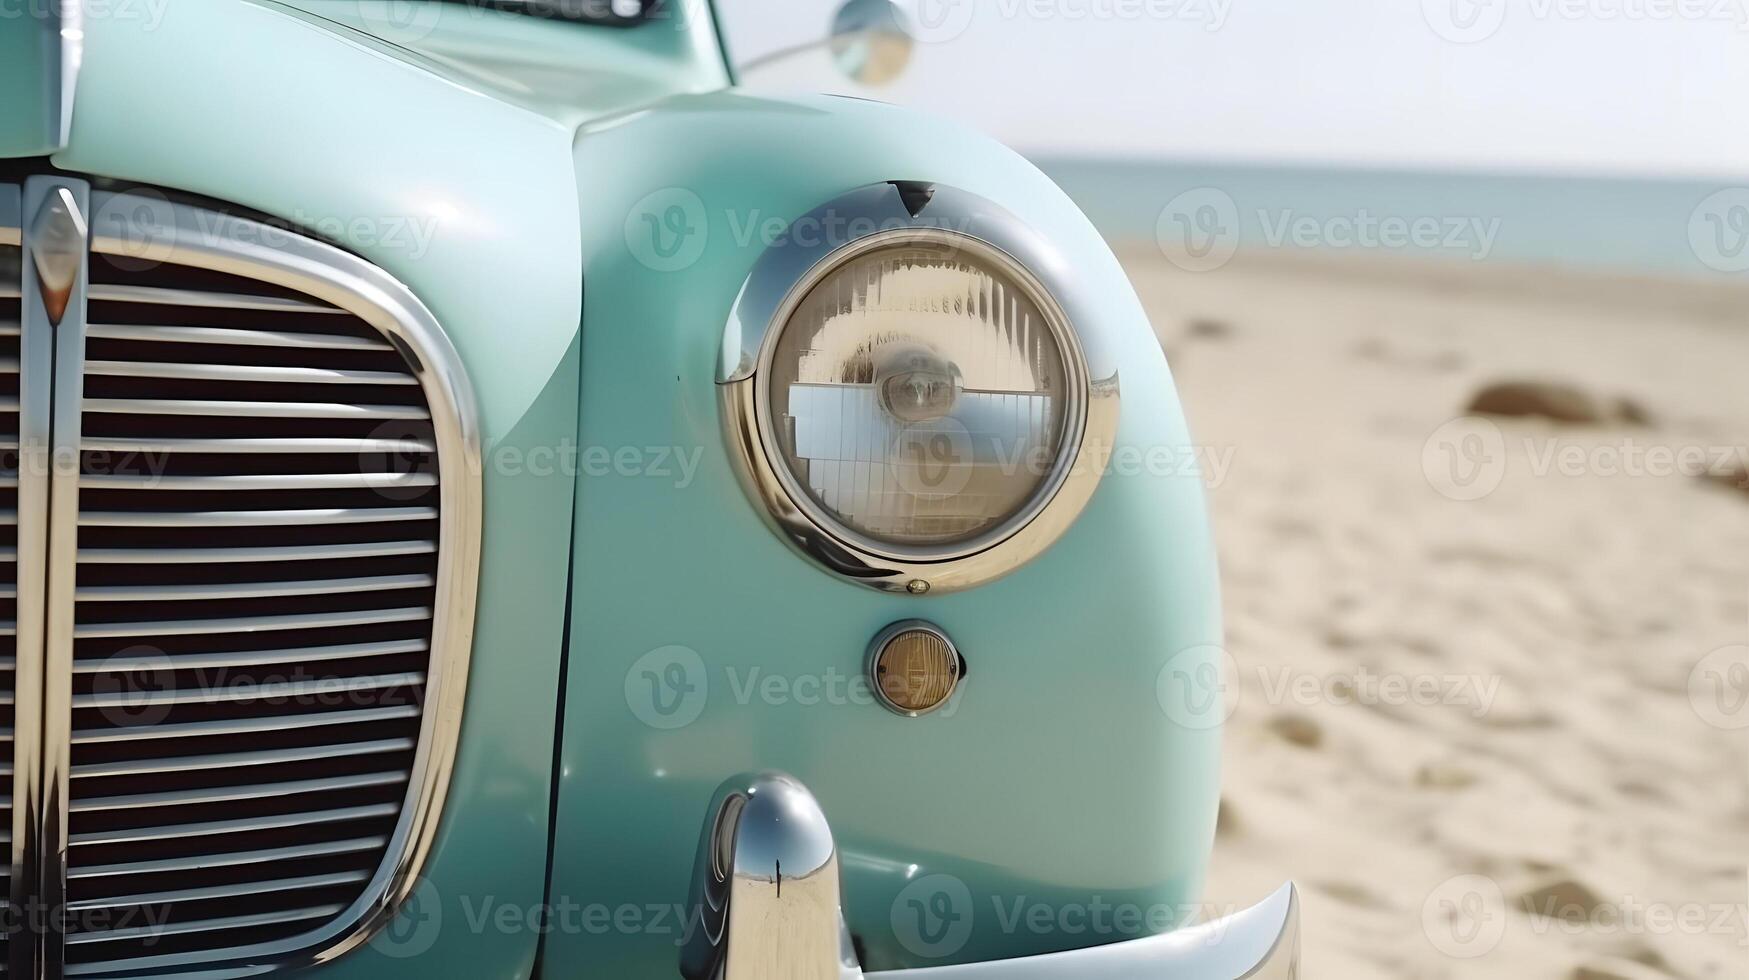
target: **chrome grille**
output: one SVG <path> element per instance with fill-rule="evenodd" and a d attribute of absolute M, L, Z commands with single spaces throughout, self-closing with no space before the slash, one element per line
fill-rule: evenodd
<path fill-rule="evenodd" d="M 478 449 L 471 396 L 442 331 L 404 287 L 351 255 L 291 233 L 152 196 L 91 194 L 92 211 L 125 216 L 120 232 L 93 224 L 89 269 L 64 321 L 51 325 L 29 275 L 7 277 L 7 233 L 0 227 L 0 400 L 0 492 L 0 504 L 16 514 L 18 432 L 45 458 L 54 446 L 53 471 L 30 477 L 26 561 L 46 619 L 31 619 L 29 648 L 12 657 L 16 630 L 2 626 L 0 720 L 23 719 L 12 753 L 14 795 L 29 793 L 15 827 L 13 901 L 67 911 L 45 934 L 11 944 L 10 969 L 42 976 L 250 976 L 327 957 L 362 940 L 404 899 L 431 844 L 456 746 L 468 659 L 479 530 Z M 1 522 L 0 574 L 17 583 L 16 517 Z M 29 221 L 9 254 L 13 269 L 32 260 Z M 85 202 L 83 183 L 33 177 L 22 197 L 65 183 Z M 28 367 L 22 415 L 18 397 L 20 340 Z M 14 706 L 12 671 L 23 664 L 25 700 Z M 7 616 L 21 588 L 0 585 Z"/>
<path fill-rule="evenodd" d="M 380 864 L 401 809 L 418 741 L 437 569 L 439 495 L 434 436 L 417 376 L 385 336 L 354 316 L 238 277 L 93 255 L 84 366 L 74 663 L 68 878 L 68 967 L 282 941 L 340 913 L 360 897 Z"/>

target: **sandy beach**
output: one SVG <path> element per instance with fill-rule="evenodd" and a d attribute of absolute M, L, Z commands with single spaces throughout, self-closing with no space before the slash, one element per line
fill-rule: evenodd
<path fill-rule="evenodd" d="M 1743 977 L 1749 974 L 1749 732 L 1693 694 L 1702 666 L 1735 663 L 1731 645 L 1749 644 L 1749 493 L 1692 471 L 1727 468 L 1749 442 L 1749 297 L 1725 287 L 1606 280 L 1564 273 L 1317 256 L 1240 260 L 1212 273 L 1183 273 L 1150 248 L 1123 254 L 1173 365 L 1198 442 L 1231 460 L 1212 490 L 1237 695 L 1227 741 L 1223 813 L 1208 901 L 1249 905 L 1286 876 L 1305 889 L 1305 975 L 1350 980 L 1477 977 L 1570 980 Z M 1478 388 L 1512 378 L 1577 384 L 1609 410 L 1604 421 L 1574 426 L 1529 417 L 1458 423 Z"/>

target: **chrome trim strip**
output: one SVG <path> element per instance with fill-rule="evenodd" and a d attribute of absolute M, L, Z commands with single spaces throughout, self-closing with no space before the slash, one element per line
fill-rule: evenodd
<path fill-rule="evenodd" d="M 73 835 L 72 845 L 99 844 L 233 834 L 288 827 L 296 827 L 390 817 L 399 812 L 396 804 L 376 804 L 338 809 L 279 814 L 196 823 L 153 826 L 114 831 L 95 831 Z"/>
<path fill-rule="evenodd" d="M 384 772 L 287 782 L 278 782 L 241 786 L 222 786 L 152 793 L 121 795 L 79 801 L 70 807 L 71 812 L 82 813 L 112 810 L 263 799 L 399 784 L 410 779 L 407 771 Z"/>
<path fill-rule="evenodd" d="M 277 750 L 162 758 L 150 758 L 73 766 L 72 778 L 90 778 L 121 775 L 133 775 L 194 770 L 229 769 L 283 763 L 411 751 L 417 746 L 411 738 L 396 738 L 364 742 L 351 742 L 328 745 L 303 746 Z"/>
<path fill-rule="evenodd" d="M 276 969 L 271 966 L 244 966 L 192 972 L 178 972 L 171 974 L 159 974 L 160 980 L 241 980 L 270 973 Z M 141 963 L 137 959 L 118 962 L 84 964 L 68 971 L 68 976 L 90 976 L 106 972 L 118 966 L 134 967 Z"/>
<path fill-rule="evenodd" d="M 141 622 L 85 623 L 75 627 L 75 638 L 124 637 L 141 637 L 167 635 L 193 635 L 271 632 L 285 630 L 335 629 L 360 626 L 425 621 L 433 611 L 428 607 L 356 610 L 211 619 L 155 620 Z"/>
<path fill-rule="evenodd" d="M 83 526 L 182 527 L 298 526 L 315 524 L 393 522 L 434 520 L 439 516 L 436 508 L 426 507 L 381 508 L 185 512 L 163 513 L 141 512 L 86 512 L 80 516 Z"/>
<path fill-rule="evenodd" d="M 59 50 L 58 78 L 53 79 L 58 102 L 57 127 L 53 141 L 57 150 L 64 148 L 70 140 L 78 79 L 82 67 L 84 52 L 84 0 L 63 0 L 52 7 L 59 16 L 58 32 L 60 41 Z"/>
<path fill-rule="evenodd" d="M 100 489 L 173 490 L 217 491 L 222 490 L 350 489 L 382 489 L 437 486 L 438 479 L 434 474 L 413 472 L 401 473 L 376 473 L 308 474 L 301 473 L 219 476 L 97 475 L 85 475 L 78 480 L 82 486 Z"/>
<path fill-rule="evenodd" d="M 417 708 L 413 706 L 392 707 L 286 715 L 263 716 L 168 725 L 77 730 L 73 734 L 73 744 L 98 743 L 241 734 L 270 730 L 301 729 L 394 721 L 417 716 Z"/>
<path fill-rule="evenodd" d="M 844 580 L 888 592 L 919 594 L 958 591 L 996 579 L 1033 559 L 1068 529 L 1097 488 L 1116 436 L 1120 410 L 1116 340 L 1094 312 L 1069 260 L 1056 247 L 999 205 L 966 191 L 938 185 L 927 202 L 913 210 L 893 183 L 859 188 L 817 209 L 797 223 L 844 233 L 787 240 L 764 251 L 743 286 L 726 325 L 719 365 L 720 408 L 731 458 L 740 481 L 767 523 L 792 547 Z M 875 540 L 832 519 L 803 490 L 778 455 L 765 386 L 780 329 L 809 290 L 843 262 L 874 248 L 923 241 L 971 251 L 1004 267 L 1044 311 L 1061 346 L 1072 384 L 1064 450 L 1029 505 L 998 529 L 973 541 L 946 548 L 909 548 Z"/>
<path fill-rule="evenodd" d="M 13 976 L 60 976 L 63 957 L 59 923 L 46 920 L 64 904 L 69 749 L 65 737 L 71 674 L 58 670 L 52 647 L 62 641 L 68 663 L 71 658 L 72 586 L 77 504 L 76 480 L 58 479 L 68 467 L 67 448 L 77 446 L 79 427 L 77 417 L 89 260 L 82 248 L 59 324 L 54 326 L 40 283 L 30 229 L 25 230 L 21 265 L 20 476 L 18 491 L 18 648 L 13 839 L 13 905 L 26 911 L 32 935 L 22 943 L 15 934 L 10 953 Z M 78 212 L 75 224 L 89 226 L 83 215 L 91 213 L 88 183 L 60 177 L 30 177 L 23 186 L 21 214 L 36 214 L 52 196 Z M 70 431 L 59 431 L 70 400 L 74 408 Z M 79 455 L 74 447 L 69 462 L 76 478 Z M 67 598 L 59 615 L 53 601 L 64 594 Z M 55 561 L 55 548 L 63 548 L 65 560 Z"/>
<path fill-rule="evenodd" d="M 406 373 L 280 366 L 173 363 L 169 362 L 92 360 L 86 362 L 85 373 L 106 376 L 260 384 L 334 384 L 380 386 L 401 386 L 418 384 L 417 379 Z"/>
<path fill-rule="evenodd" d="M 425 410 L 416 406 L 297 402 L 285 403 L 210 400 L 128 399 L 86 399 L 85 412 L 92 413 L 203 415 L 285 418 L 336 418 L 402 420 L 426 420 L 429 416 Z"/>
<path fill-rule="evenodd" d="M 82 868 L 74 877 L 87 878 L 186 870 L 194 868 L 225 867 L 264 863 L 308 857 L 338 855 L 382 848 L 388 838 L 377 836 L 287 847 L 159 859 L 149 861 Z"/>
<path fill-rule="evenodd" d="M 425 684 L 426 676 L 423 672 L 402 672 L 393 674 L 305 681 L 268 682 L 255 685 L 206 689 L 82 694 L 75 697 L 74 705 L 79 708 L 127 707 L 174 704 L 209 703 L 242 700 L 258 700 L 316 695 L 330 695 L 418 686 Z"/>
<path fill-rule="evenodd" d="M 424 717 L 407 785 L 402 816 L 386 845 L 386 858 L 359 899 L 337 917 L 301 936 L 245 949 L 222 950 L 182 956 L 177 966 L 248 958 L 284 969 L 328 961 L 362 944 L 383 927 L 412 892 L 435 840 L 458 748 L 471 650 L 481 545 L 482 493 L 481 437 L 475 399 L 461 360 L 433 314 L 401 283 L 374 265 L 324 243 L 273 232 L 248 219 L 199 211 L 185 205 L 131 200 L 127 194 L 93 196 L 97 208 L 148 205 L 142 212 L 167 217 L 171 227 L 147 230 L 148 240 L 166 244 L 166 260 L 275 284 L 356 315 L 413 353 L 410 365 L 420 383 L 436 436 L 440 499 L 438 564 L 433 603 L 430 670 L 421 678 L 425 686 Z M 93 251 L 131 254 L 139 242 L 97 234 Z M 426 417 L 426 412 L 394 414 L 364 406 L 333 406 L 351 417 Z M 310 415 L 313 406 L 281 406 L 281 416 Z M 101 404 L 82 406 L 89 411 L 105 410 Z"/>
<path fill-rule="evenodd" d="M 331 544 L 219 548 L 159 549 L 144 548 L 122 549 L 79 549 L 80 560 L 102 563 L 213 563 L 321 560 L 429 554 L 438 549 L 437 541 L 417 540 L 402 542 L 359 542 Z"/>
<path fill-rule="evenodd" d="M 1151 937 L 1033 957 L 865 974 L 866 980 L 1137 980 L 1298 980 L 1300 973 L 1300 902 L 1296 887 L 1290 882 L 1256 906 L 1221 919 Z"/>
<path fill-rule="evenodd" d="M 391 344 L 349 335 L 238 329 L 234 328 L 103 323 L 88 325 L 87 336 L 134 342 L 208 344 L 228 346 L 284 346 L 298 348 L 378 351 L 394 350 Z"/>
<path fill-rule="evenodd" d="M 77 601 L 132 601 L 197 600 L 278 597 L 427 588 L 435 584 L 435 577 L 421 573 L 411 574 L 299 581 L 234 582 L 170 585 L 95 586 L 78 588 L 76 595 Z M 106 661 L 107 669 L 118 669 L 115 659 Z"/>
<path fill-rule="evenodd" d="M 152 654 L 132 657 L 117 655 L 99 660 L 77 660 L 74 669 L 76 673 L 141 670 L 177 670 L 268 665 L 293 661 L 308 663 L 427 652 L 427 647 L 422 639 L 289 649 L 169 655 Z M 159 726 L 156 730 L 163 731 L 177 726 Z"/>
<path fill-rule="evenodd" d="M 141 440 L 134 438 L 85 438 L 80 447 L 85 451 L 151 454 L 176 453 L 209 454 L 355 454 L 372 453 L 393 454 L 397 453 L 418 454 L 435 452 L 435 445 L 425 441 L 357 438 L 274 437 L 270 438 L 198 438 Z"/>
<path fill-rule="evenodd" d="M 114 284 L 100 284 L 89 291 L 90 302 L 110 302 L 278 312 L 345 314 L 348 310 L 285 298 L 254 296 L 215 292 Z"/>
<path fill-rule="evenodd" d="M 100 932 L 77 933 L 67 936 L 67 944 L 84 944 L 236 928 L 244 928 L 330 916 L 343 910 L 344 906 L 331 905 L 308 908 L 222 918 L 150 925 Z"/>
<path fill-rule="evenodd" d="M 126 907 L 132 905 L 159 904 L 183 901 L 199 901 L 228 897 L 297 890 L 360 882 L 368 879 L 368 872 L 358 871 L 297 878 L 244 882 L 228 885 L 112 897 L 71 903 L 71 910 L 83 910 Z"/>

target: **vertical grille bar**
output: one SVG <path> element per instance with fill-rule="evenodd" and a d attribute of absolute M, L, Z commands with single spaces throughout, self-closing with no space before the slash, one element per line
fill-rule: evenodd
<path fill-rule="evenodd" d="M 85 182 L 35 176 L 25 183 L 24 202 L 27 225 L 26 302 L 45 303 L 38 293 L 38 256 L 43 252 L 52 199 L 71 199 L 79 211 L 76 226 L 81 244 L 74 289 L 57 321 L 46 332 L 53 345 L 52 372 L 36 376 L 41 357 L 35 334 L 27 338 L 32 344 L 32 410 L 41 396 L 39 378 L 51 380 L 47 467 L 41 467 L 33 455 L 31 467 L 48 481 L 46 583 L 40 711 L 41 769 L 34 787 L 40 798 L 41 811 L 36 820 L 38 871 L 37 897 L 44 919 L 38 958 L 42 977 L 62 977 L 66 947 L 59 941 L 63 923 L 49 920 L 65 908 L 70 751 L 69 736 L 74 564 L 54 557 L 68 555 L 77 537 L 79 413 L 84 355 L 85 293 L 91 276 L 85 216 L 90 213 L 89 187 Z"/>
<path fill-rule="evenodd" d="M 31 177 L 22 190 L 21 312 L 18 513 L 17 679 L 14 727 L 17 748 L 14 834 L 24 833 L 13 893 L 29 931 L 16 937 L 10 958 L 15 969 L 44 977 L 60 977 L 62 953 L 54 914 L 60 909 L 64 878 L 66 749 L 55 722 L 52 693 L 66 681 L 46 664 L 43 653 L 53 641 L 56 616 L 48 601 L 55 567 L 49 560 L 53 534 L 50 524 L 55 504 L 55 388 L 69 373 L 77 380 L 79 362 L 67 363 L 56 354 L 69 335 L 76 342 L 84 326 L 84 291 L 88 280 L 87 223 L 90 190 L 84 181 L 55 177 Z"/>

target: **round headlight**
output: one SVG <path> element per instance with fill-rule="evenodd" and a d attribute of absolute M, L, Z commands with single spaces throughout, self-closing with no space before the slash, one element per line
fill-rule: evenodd
<path fill-rule="evenodd" d="M 1063 311 L 1032 275 L 1004 252 L 978 239 L 942 229 L 906 229 L 873 235 L 841 250 L 797 284 L 783 308 L 759 377 L 758 406 L 775 467 L 795 498 L 837 534 L 860 548 L 905 558 L 940 559 L 981 549 L 1022 527 L 1047 503 L 1063 478 L 1081 437 L 1087 390 L 1086 367 Z"/>

